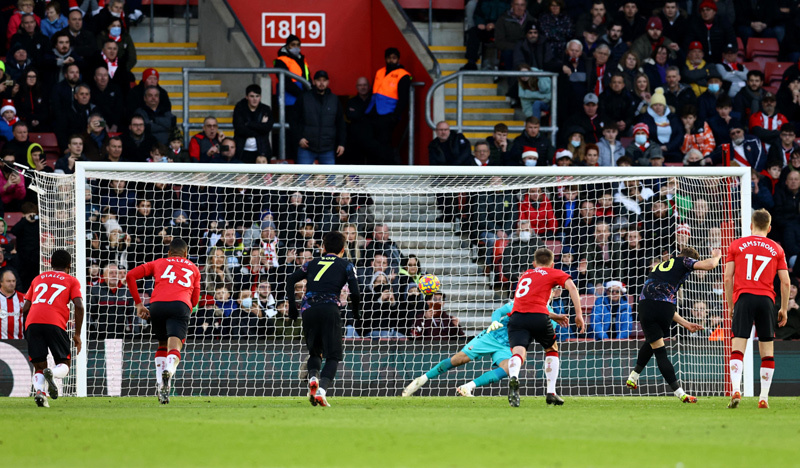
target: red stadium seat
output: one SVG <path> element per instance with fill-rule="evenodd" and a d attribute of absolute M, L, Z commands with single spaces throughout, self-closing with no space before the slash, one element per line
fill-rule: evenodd
<path fill-rule="evenodd" d="M 595 296 L 590 294 L 580 295 L 581 299 L 581 307 L 584 315 L 588 315 L 592 310 L 594 306 L 595 300 Z"/>
<path fill-rule="evenodd" d="M 20 212 L 5 212 L 4 219 L 8 229 L 9 229 L 15 225 L 20 221 L 24 214 Z"/>
<path fill-rule="evenodd" d="M 562 251 L 562 243 L 557 240 L 545 240 L 544 242 L 545 246 L 553 252 L 556 259 L 559 257 Z"/>
<path fill-rule="evenodd" d="M 762 63 L 754 61 L 749 61 L 751 62 L 747 62 L 743 63 L 744 67 L 749 71 L 754 70 L 759 70 L 763 72 L 764 70 L 765 65 Z"/>
<path fill-rule="evenodd" d="M 738 48 L 737 57 L 737 61 L 741 63 L 745 61 L 745 50 L 743 42 L 741 38 L 737 36 L 737 44 Z"/>
<path fill-rule="evenodd" d="M 775 58 L 773 57 L 756 56 L 752 58 L 753 63 L 757 63 L 759 65 L 759 69 L 763 72 L 768 64 L 774 62 Z"/>
<path fill-rule="evenodd" d="M 58 144 L 56 137 L 54 133 L 29 133 L 29 140 L 33 143 L 37 143 L 41 145 L 47 155 L 53 154 L 57 157 L 61 157 L 61 151 Z"/>
<path fill-rule="evenodd" d="M 779 44 L 776 38 L 749 38 L 747 45 L 746 57 L 751 60 L 757 57 L 769 57 L 774 58 L 778 57 L 779 51 Z"/>
<path fill-rule="evenodd" d="M 634 140 L 634 138 L 632 137 L 621 137 L 620 140 L 620 142 L 623 147 L 623 148 L 627 148 Z"/>
<path fill-rule="evenodd" d="M 766 64 L 764 72 L 765 76 L 765 86 L 779 86 L 782 79 L 784 72 L 793 64 L 790 62 L 770 62 Z"/>

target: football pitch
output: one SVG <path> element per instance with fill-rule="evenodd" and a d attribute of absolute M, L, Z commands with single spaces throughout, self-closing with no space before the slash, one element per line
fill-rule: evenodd
<path fill-rule="evenodd" d="M 575 467 L 669 467 L 756 466 L 787 467 L 800 465 L 800 398 L 772 397 L 769 410 L 758 410 L 756 398 L 745 398 L 737 410 L 726 410 L 727 398 L 701 398 L 696 405 L 682 404 L 674 397 L 648 398 L 567 398 L 564 407 L 547 407 L 543 398 L 523 397 L 521 408 L 510 408 L 505 398 L 416 397 L 412 398 L 332 398 L 330 408 L 312 407 L 305 398 L 248 398 L 174 397 L 168 406 L 160 406 L 155 398 L 62 398 L 51 402 L 51 408 L 37 408 L 32 399 L 4 398 L 0 404 L 0 467 L 54 466 L 59 467 L 148 467 L 159 466 L 218 467 L 270 466 L 279 467 Z"/>

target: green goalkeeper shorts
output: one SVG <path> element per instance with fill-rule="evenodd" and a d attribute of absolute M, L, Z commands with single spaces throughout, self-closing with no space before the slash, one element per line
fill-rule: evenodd
<path fill-rule="evenodd" d="M 493 365 L 497 366 L 501 361 L 512 358 L 511 351 L 509 347 L 500 343 L 494 338 L 488 334 L 482 334 L 474 338 L 463 347 L 461 351 L 463 352 L 473 361 L 480 357 L 487 356 L 491 356 Z"/>

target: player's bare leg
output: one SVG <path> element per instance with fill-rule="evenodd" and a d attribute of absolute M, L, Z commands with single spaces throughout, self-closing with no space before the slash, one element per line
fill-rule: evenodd
<path fill-rule="evenodd" d="M 166 394 L 162 394 L 163 380 L 163 373 L 166 369 L 166 364 L 168 352 L 167 344 L 167 340 L 158 340 L 158 347 L 156 351 L 154 360 L 156 369 L 157 393 L 158 400 L 162 404 L 168 403 L 168 391 Z"/>
<path fill-rule="evenodd" d="M 509 372 L 509 389 L 508 398 L 509 404 L 513 407 L 519 407 L 520 403 L 519 386 L 519 374 L 526 357 L 527 351 L 525 347 L 521 346 L 515 346 L 512 350 L 512 356 L 509 360 L 508 364 Z"/>
<path fill-rule="evenodd" d="M 501 381 L 504 378 L 508 377 L 508 361 L 507 359 L 500 362 L 497 368 L 490 371 L 486 372 L 472 381 L 458 387 L 457 392 L 458 396 L 473 397 L 473 390 L 478 387 Z"/>
<path fill-rule="evenodd" d="M 165 404 L 169 403 L 169 395 L 171 388 L 171 381 L 177 369 L 181 356 L 180 351 L 182 347 L 182 342 L 178 337 L 170 336 L 167 342 L 167 347 L 168 349 L 165 368 L 162 372 L 161 403 Z"/>
<path fill-rule="evenodd" d="M 546 404 L 559 406 L 564 404 L 564 400 L 556 394 L 556 389 L 555 389 L 559 374 L 560 366 L 560 362 L 557 344 L 553 344 L 553 346 L 545 350 L 545 373 L 547 389 L 546 390 Z"/>
<path fill-rule="evenodd" d="M 728 404 L 728 408 L 734 409 L 737 408 L 741 400 L 741 384 L 744 352 L 746 345 L 747 339 L 734 337 L 731 341 L 732 351 L 729 366 L 730 375 L 732 387 L 730 404 Z"/>
<path fill-rule="evenodd" d="M 760 376 L 761 386 L 758 408 L 767 409 L 769 408 L 768 400 L 769 392 L 774 372 L 774 347 L 771 341 L 767 342 L 759 341 L 759 350 L 761 358 Z"/>
<path fill-rule="evenodd" d="M 47 367 L 46 361 L 44 362 L 39 362 L 33 363 L 34 367 L 34 374 L 32 378 L 33 388 L 34 386 L 35 394 L 34 400 L 38 407 L 49 407 L 47 396 L 45 393 L 45 382 L 44 371 Z"/>
<path fill-rule="evenodd" d="M 427 372 L 424 374 L 416 378 L 405 388 L 401 394 L 401 396 L 406 397 L 413 395 L 415 393 L 431 379 L 444 373 L 451 369 L 465 364 L 470 362 L 470 358 L 464 353 L 460 351 L 452 356 L 441 361 Z"/>

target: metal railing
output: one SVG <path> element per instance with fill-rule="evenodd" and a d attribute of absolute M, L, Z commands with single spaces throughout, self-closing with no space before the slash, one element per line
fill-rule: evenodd
<path fill-rule="evenodd" d="M 431 117 L 433 108 L 432 101 L 435 91 L 445 84 L 455 80 L 457 84 L 456 105 L 456 121 L 455 130 L 461 133 L 468 131 L 480 132 L 493 131 L 493 126 L 463 125 L 464 91 L 464 76 L 505 77 L 551 77 L 550 126 L 539 127 L 541 131 L 550 133 L 552 144 L 556 145 L 557 119 L 557 73 L 534 71 L 491 71 L 463 70 L 448 76 L 437 79 L 432 85 L 428 91 L 425 102 L 425 115 L 426 123 L 431 129 L 435 129 L 436 124 Z M 524 126 L 509 126 L 509 131 L 515 132 L 524 130 Z"/>
<path fill-rule="evenodd" d="M 409 120 L 408 127 L 409 132 L 408 141 L 408 165 L 413 167 L 414 163 L 415 128 L 415 114 L 416 110 L 415 101 L 415 88 L 424 86 L 426 84 L 422 82 L 412 82 L 409 88 L 409 103 L 408 116 Z"/>
<path fill-rule="evenodd" d="M 441 77 L 441 69 L 438 61 L 433 53 L 430 49 L 430 42 L 432 39 L 432 30 L 430 20 L 429 21 L 429 42 L 426 44 L 411 20 L 407 15 L 404 10 L 399 4 L 397 0 L 393 0 L 394 3 L 397 9 L 402 16 L 405 24 L 401 31 L 403 33 L 409 33 L 414 35 L 425 48 L 426 53 L 433 64 L 432 68 L 428 71 L 435 79 Z"/>
<path fill-rule="evenodd" d="M 202 128 L 202 124 L 190 125 L 189 95 L 189 75 L 195 73 L 234 74 L 251 74 L 256 75 L 273 74 L 278 76 L 277 92 L 278 100 L 279 117 L 278 122 L 273 125 L 279 129 L 280 142 L 279 151 L 281 159 L 285 159 L 286 151 L 286 129 L 290 127 L 286 122 L 285 89 L 287 77 L 301 83 L 306 89 L 311 89 L 311 85 L 307 80 L 284 69 L 276 68 L 183 68 L 183 107 L 182 112 L 183 120 L 182 124 L 185 146 L 188 147 L 190 136 L 189 131 L 192 127 L 197 128 Z M 233 128 L 232 124 L 227 124 L 219 128 Z"/>
<path fill-rule="evenodd" d="M 186 4 L 184 13 L 185 25 L 185 42 L 190 42 L 190 29 L 191 9 L 190 0 L 186 0 Z M 150 41 L 151 43 L 155 42 L 154 30 L 155 28 L 154 21 L 155 17 L 154 8 L 155 0 L 150 0 L 150 14 L 149 25 Z M 238 25 L 238 17 L 236 20 Z"/>

